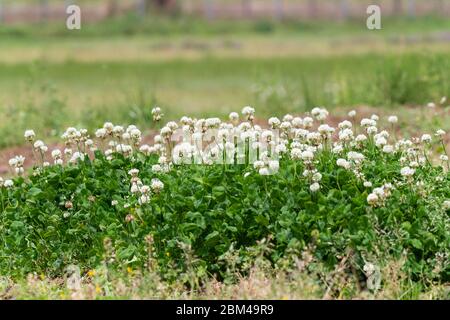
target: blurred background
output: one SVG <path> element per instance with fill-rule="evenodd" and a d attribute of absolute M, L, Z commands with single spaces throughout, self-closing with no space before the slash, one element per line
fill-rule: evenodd
<path fill-rule="evenodd" d="M 23 144 L 23 130 L 33 128 L 42 139 L 56 139 L 67 126 L 95 128 L 107 120 L 119 124 L 135 124 L 144 129 L 152 127 L 150 111 L 157 104 L 170 119 L 186 114 L 192 116 L 225 116 L 231 111 L 238 111 L 245 105 L 255 106 L 259 117 L 303 112 L 317 106 L 323 106 L 342 114 L 351 108 L 402 113 L 406 121 L 414 115 L 418 119 L 424 119 L 424 106 L 433 101 L 439 105 L 443 97 L 450 94 L 450 0 L 147 0 L 92 0 L 88 1 L 40 0 L 0 0 L 0 135 L 0 149 Z M 366 26 L 366 9 L 369 4 L 379 4 L 382 11 L 382 30 L 369 31 Z M 82 30 L 67 30 L 65 9 L 70 3 L 81 6 Z"/>

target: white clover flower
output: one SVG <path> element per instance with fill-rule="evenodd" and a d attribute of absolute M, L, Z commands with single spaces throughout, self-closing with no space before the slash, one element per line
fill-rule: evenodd
<path fill-rule="evenodd" d="M 402 176 L 406 177 L 410 177 L 414 175 L 415 171 L 415 170 L 407 166 L 408 167 L 403 167 L 400 172 Z"/>
<path fill-rule="evenodd" d="M 316 182 L 310 185 L 310 191 L 315 192 L 317 192 L 320 188 L 320 184 Z"/>
<path fill-rule="evenodd" d="M 112 130 L 113 134 L 117 137 L 121 137 L 125 131 L 124 127 L 122 126 L 116 125 L 118 126 L 114 126 Z"/>
<path fill-rule="evenodd" d="M 6 188 L 10 188 L 14 186 L 14 184 L 13 180 L 7 179 L 9 180 L 5 180 L 3 184 L 4 187 Z"/>
<path fill-rule="evenodd" d="M 346 169 L 349 169 L 351 165 L 350 162 L 349 162 L 345 159 L 340 158 L 340 159 L 336 160 L 338 161 L 336 162 L 339 167 L 342 167 Z"/>
<path fill-rule="evenodd" d="M 421 138 L 421 141 L 424 143 L 431 143 L 432 139 L 431 135 L 427 134 L 423 134 Z"/>
<path fill-rule="evenodd" d="M 388 118 L 388 122 L 392 124 L 396 124 L 398 121 L 398 117 L 396 116 L 389 116 Z"/>
<path fill-rule="evenodd" d="M 353 110 L 349 112 L 348 115 L 350 118 L 354 118 L 356 116 L 356 112 L 357 111 Z"/>
<path fill-rule="evenodd" d="M 447 102 L 447 97 L 445 96 L 443 96 L 440 101 L 440 104 L 443 105 Z"/>
<path fill-rule="evenodd" d="M 140 171 L 139 170 L 139 169 L 134 168 L 130 170 L 129 169 L 128 174 L 133 177 L 137 177 Z"/>
<path fill-rule="evenodd" d="M 428 108 L 433 109 L 437 106 L 436 105 L 434 102 L 429 102 L 427 105 Z"/>
<path fill-rule="evenodd" d="M 297 128 L 301 128 L 303 125 L 303 119 L 299 117 L 294 117 L 291 122 L 294 127 Z"/>
<path fill-rule="evenodd" d="M 35 145 L 33 145 L 35 149 L 39 149 L 43 147 L 44 146 L 45 146 L 44 142 L 40 140 L 38 140 L 33 144 Z"/>
<path fill-rule="evenodd" d="M 111 206 L 117 206 L 118 205 L 118 201 L 116 200 L 112 200 L 111 202 Z"/>
<path fill-rule="evenodd" d="M 278 154 L 283 154 L 287 152 L 287 148 L 286 145 L 285 145 L 281 143 L 282 144 L 278 144 L 275 148 L 275 152 Z"/>
<path fill-rule="evenodd" d="M 344 150 L 343 146 L 339 144 L 338 144 L 334 146 L 332 150 L 332 153 L 335 154 L 341 154 Z"/>
<path fill-rule="evenodd" d="M 140 188 L 140 192 L 143 194 L 149 194 L 151 189 L 150 186 L 146 185 L 144 185 Z"/>
<path fill-rule="evenodd" d="M 363 187 L 370 188 L 372 187 L 372 183 L 369 181 L 364 181 L 363 185 L 365 186 Z"/>
<path fill-rule="evenodd" d="M 376 121 L 372 120 L 373 119 L 363 118 L 360 123 L 362 127 L 367 127 L 376 126 Z"/>
<path fill-rule="evenodd" d="M 56 149 L 52 151 L 52 158 L 55 160 L 61 158 L 62 155 L 61 150 L 57 149 Z"/>
<path fill-rule="evenodd" d="M 281 124 L 281 122 L 278 118 L 274 117 L 270 117 L 272 118 L 269 118 L 268 123 L 271 128 L 274 129 L 278 128 Z"/>
<path fill-rule="evenodd" d="M 98 138 L 102 139 L 106 138 L 107 134 L 108 134 L 106 129 L 104 128 L 103 128 L 96 130 L 95 135 Z"/>
<path fill-rule="evenodd" d="M 133 183 L 130 189 L 130 192 L 134 194 L 138 193 L 139 192 L 140 192 L 138 184 L 134 183 Z"/>
<path fill-rule="evenodd" d="M 449 160 L 449 157 L 447 155 L 443 154 L 444 155 L 440 155 L 440 160 L 445 162 Z"/>
<path fill-rule="evenodd" d="M 264 167 L 265 167 L 265 163 L 262 161 L 258 160 L 256 161 L 255 161 L 253 165 L 255 169 L 260 169 Z"/>
<path fill-rule="evenodd" d="M 368 195 L 367 200 L 368 204 L 372 206 L 376 205 L 378 203 L 379 199 L 378 195 L 374 193 L 372 193 Z"/>
<path fill-rule="evenodd" d="M 15 158 L 11 158 L 9 161 L 9 166 L 14 167 L 16 167 L 17 163 L 17 159 Z"/>
<path fill-rule="evenodd" d="M 442 138 L 442 137 L 446 135 L 446 132 L 444 130 L 440 129 L 436 131 L 435 136 Z"/>
<path fill-rule="evenodd" d="M 386 145 L 387 144 L 387 140 L 383 137 L 378 137 L 375 142 L 375 144 L 377 147 L 381 147 Z"/>
<path fill-rule="evenodd" d="M 443 206 L 444 210 L 450 210 L 450 200 L 446 200 L 443 202 Z"/>
<path fill-rule="evenodd" d="M 367 133 L 372 135 L 377 133 L 378 132 L 378 128 L 375 126 L 371 126 L 366 129 Z"/>
<path fill-rule="evenodd" d="M 275 160 L 272 160 L 268 162 L 269 168 L 272 172 L 278 172 L 279 168 L 279 161 Z"/>
<path fill-rule="evenodd" d="M 151 180 L 151 184 L 150 186 L 153 192 L 157 193 L 162 192 L 160 191 L 164 189 L 164 185 L 163 182 L 156 178 L 155 178 Z"/>
<path fill-rule="evenodd" d="M 231 112 L 229 115 L 229 119 L 234 122 L 238 121 L 239 119 L 239 114 L 236 112 Z"/>
<path fill-rule="evenodd" d="M 160 130 L 160 132 L 161 136 L 166 137 L 171 135 L 172 134 L 172 130 L 168 127 L 166 126 L 164 127 Z"/>
<path fill-rule="evenodd" d="M 303 124 L 304 128 L 311 128 L 313 126 L 314 120 L 313 118 L 309 117 L 305 117 L 303 120 Z"/>
<path fill-rule="evenodd" d="M 374 113 L 371 117 L 371 120 L 376 121 L 380 120 L 379 119 L 379 116 L 375 114 Z"/>
<path fill-rule="evenodd" d="M 265 176 L 270 175 L 270 170 L 266 167 L 262 167 L 264 168 L 260 168 L 258 171 L 259 175 Z"/>
<path fill-rule="evenodd" d="M 32 130 L 26 130 L 24 134 L 25 139 L 31 142 L 34 140 L 35 136 L 35 132 Z"/>
<path fill-rule="evenodd" d="M 348 159 L 357 163 L 362 162 L 360 161 L 364 160 L 364 155 L 360 153 L 352 151 L 350 151 L 349 153 L 348 151 L 347 157 Z"/>
<path fill-rule="evenodd" d="M 148 195 L 142 194 L 139 199 L 139 204 L 142 205 L 148 203 L 150 201 L 150 197 Z"/>
<path fill-rule="evenodd" d="M 311 161 L 314 157 L 314 153 L 308 150 L 304 150 L 306 151 L 301 152 L 300 158 L 305 161 Z"/>
<path fill-rule="evenodd" d="M 391 145 L 385 145 L 383 148 L 383 152 L 386 153 L 388 153 L 389 154 L 394 152 L 394 147 Z"/>
<path fill-rule="evenodd" d="M 314 173 L 312 177 L 312 181 L 316 182 L 320 182 L 322 179 L 322 174 L 318 172 L 317 172 L 315 173 Z"/>
<path fill-rule="evenodd" d="M 324 136 L 330 136 L 334 133 L 335 129 L 331 127 L 327 124 L 323 124 L 318 127 L 318 132 L 320 133 Z"/>
<path fill-rule="evenodd" d="M 80 152 L 75 152 L 72 156 L 70 160 L 71 163 L 76 163 L 80 160 L 83 161 L 85 156 L 86 155 Z"/>
<path fill-rule="evenodd" d="M 356 142 L 363 142 L 367 140 L 367 136 L 364 135 L 364 134 L 360 134 L 355 138 Z"/>
<path fill-rule="evenodd" d="M 161 120 L 163 115 L 161 109 L 158 107 L 156 107 L 152 109 L 151 112 L 153 119 L 153 121 L 159 121 Z"/>

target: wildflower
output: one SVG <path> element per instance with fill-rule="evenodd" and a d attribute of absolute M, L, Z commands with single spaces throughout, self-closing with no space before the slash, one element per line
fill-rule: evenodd
<path fill-rule="evenodd" d="M 307 129 L 312 127 L 314 120 L 313 118 L 309 117 L 305 117 L 303 120 L 303 124 L 304 128 L 306 128 Z"/>
<path fill-rule="evenodd" d="M 64 206 L 65 206 L 66 209 L 72 209 L 73 207 L 73 203 L 70 201 L 66 201 Z"/>
<path fill-rule="evenodd" d="M 152 192 L 158 193 L 164 188 L 164 184 L 159 179 L 154 178 L 151 182 L 151 189 L 154 191 Z"/>
<path fill-rule="evenodd" d="M 5 180 L 3 184 L 3 185 L 5 188 L 9 188 L 13 187 L 14 183 L 13 180 L 11 180 L 7 179 L 9 180 Z"/>
<path fill-rule="evenodd" d="M 153 121 L 158 122 L 162 119 L 163 115 L 161 112 L 161 109 L 158 107 L 154 107 L 156 108 L 153 108 L 151 112 L 153 119 Z"/>
<path fill-rule="evenodd" d="M 96 130 L 95 135 L 96 137 L 101 139 L 105 139 L 108 133 L 106 129 L 105 128 L 101 128 L 101 129 Z"/>
<path fill-rule="evenodd" d="M 346 169 L 349 169 L 350 168 L 350 164 L 346 159 L 342 159 L 342 158 L 337 160 L 337 165 Z"/>
<path fill-rule="evenodd" d="M 372 193 L 368 195 L 367 200 L 368 204 L 372 206 L 376 205 L 378 203 L 379 199 L 378 195 L 374 193 Z"/>
<path fill-rule="evenodd" d="M 246 119 L 250 121 L 253 120 L 255 112 L 255 109 L 250 106 L 247 106 L 242 109 L 242 113 L 246 118 Z"/>
<path fill-rule="evenodd" d="M 421 140 L 423 143 L 431 143 L 432 139 L 431 135 L 427 134 L 423 134 L 425 135 L 422 135 Z"/>
<path fill-rule="evenodd" d="M 445 162 L 449 160 L 449 157 L 448 156 L 443 154 L 444 155 L 440 155 L 440 160 Z"/>
<path fill-rule="evenodd" d="M 315 182 L 320 182 L 322 179 L 322 174 L 318 172 L 317 172 L 313 174 L 312 179 Z"/>
<path fill-rule="evenodd" d="M 35 136 L 35 132 L 32 130 L 26 130 L 24 134 L 24 136 L 28 142 L 29 141 L 32 142 L 34 140 Z"/>
<path fill-rule="evenodd" d="M 450 200 L 447 200 L 443 202 L 443 206 L 444 210 L 450 210 Z"/>
<path fill-rule="evenodd" d="M 414 175 L 415 171 L 415 170 L 407 166 L 408 167 L 403 167 L 400 172 L 402 176 L 406 177 L 410 177 Z"/>
<path fill-rule="evenodd" d="M 383 152 L 386 153 L 390 154 L 391 153 L 394 151 L 394 147 L 391 145 L 385 145 L 383 148 Z"/>
<path fill-rule="evenodd" d="M 295 128 L 299 128 L 303 126 L 303 119 L 299 117 L 294 117 L 291 122 L 292 124 Z"/>
<path fill-rule="evenodd" d="M 314 157 L 314 156 L 313 152 L 312 152 L 308 150 L 301 152 L 300 157 L 302 160 L 307 161 L 311 161 Z"/>
<path fill-rule="evenodd" d="M 229 115 L 229 117 L 230 121 L 235 122 L 237 122 L 239 119 L 239 114 L 236 112 L 231 112 Z"/>
<path fill-rule="evenodd" d="M 356 112 L 357 111 L 353 110 L 349 112 L 348 115 L 350 118 L 354 118 L 356 116 Z"/>
<path fill-rule="evenodd" d="M 442 138 L 442 137 L 446 135 L 446 132 L 444 130 L 440 129 L 436 131 L 435 136 Z"/>
<path fill-rule="evenodd" d="M 270 175 L 270 172 L 268 168 L 266 167 L 262 167 L 264 168 L 260 168 L 258 172 L 259 174 L 263 176 Z"/>
<path fill-rule="evenodd" d="M 312 109 L 311 113 L 317 120 L 322 121 L 326 119 L 329 114 L 329 113 L 326 109 L 322 108 L 316 108 Z"/>
<path fill-rule="evenodd" d="M 427 105 L 428 108 L 433 109 L 437 106 L 436 105 L 434 102 L 429 102 Z"/>
<path fill-rule="evenodd" d="M 388 118 L 388 122 L 392 124 L 396 124 L 398 121 L 398 117 L 396 116 L 389 116 Z"/>
<path fill-rule="evenodd" d="M 359 135 L 354 139 L 358 142 L 363 142 L 367 140 L 367 137 L 363 134 L 361 134 Z"/>
<path fill-rule="evenodd" d="M 273 172 L 277 172 L 279 169 L 279 161 L 274 160 L 270 160 L 272 161 L 269 161 L 269 169 Z"/>
<path fill-rule="evenodd" d="M 118 201 L 116 200 L 112 200 L 111 202 L 111 206 L 117 206 L 118 205 Z"/>
<path fill-rule="evenodd" d="M 281 123 L 279 119 L 275 117 L 270 117 L 272 118 L 269 118 L 268 122 L 269 126 L 273 129 L 279 128 Z"/>
<path fill-rule="evenodd" d="M 365 186 L 363 187 L 370 188 L 372 187 L 372 183 L 369 181 L 364 181 L 363 185 Z"/>
<path fill-rule="evenodd" d="M 445 96 L 443 96 L 440 101 L 440 104 L 443 105 L 447 102 L 447 97 Z"/>
<path fill-rule="evenodd" d="M 139 204 L 143 205 L 144 204 L 148 203 L 150 199 L 148 195 L 142 194 L 139 199 Z"/>
<path fill-rule="evenodd" d="M 320 187 L 319 183 L 316 182 L 310 185 L 310 190 L 313 192 L 317 192 L 320 188 Z"/>

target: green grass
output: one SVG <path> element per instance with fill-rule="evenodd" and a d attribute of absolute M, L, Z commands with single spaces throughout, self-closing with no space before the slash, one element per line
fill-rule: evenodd
<path fill-rule="evenodd" d="M 97 127 L 107 119 L 119 123 L 127 122 L 149 127 L 149 109 L 158 103 L 167 114 L 176 117 L 188 113 L 192 115 L 205 117 L 213 114 L 223 116 L 248 104 L 256 106 L 261 117 L 269 114 L 298 113 L 317 105 L 332 107 L 365 105 L 391 107 L 402 105 L 423 105 L 432 100 L 436 101 L 445 95 L 450 95 L 449 61 L 447 54 L 418 54 L 370 54 L 351 56 L 321 57 L 261 58 L 262 59 L 212 57 L 194 61 L 181 59 L 162 62 L 121 62 L 93 63 L 72 61 L 63 63 L 41 62 L 0 65 L 0 114 L 11 121 L 3 123 L 0 129 L 2 135 L 1 146 L 10 145 L 21 141 L 23 130 L 30 127 L 41 131 L 51 127 L 60 130 L 73 123 L 91 128 Z"/>

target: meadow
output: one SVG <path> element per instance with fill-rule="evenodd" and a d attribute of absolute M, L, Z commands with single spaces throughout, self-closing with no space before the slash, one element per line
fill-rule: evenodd
<path fill-rule="evenodd" d="M 448 21 L 438 18 L 386 20 L 382 32 L 368 32 L 363 21 L 337 22 L 207 22 L 179 17 L 144 19 L 131 16 L 86 26 L 81 33 L 71 33 L 56 24 L 6 27 L 0 33 L 0 124 L 1 193 L 0 298 L 100 299 L 105 298 L 250 298 L 295 299 L 313 298 L 338 299 L 448 299 L 450 180 L 448 164 L 450 116 L 447 98 L 450 93 Z M 200 156 L 199 164 L 189 146 L 177 149 L 178 162 L 171 158 L 173 133 L 179 128 L 196 135 L 222 129 L 217 151 Z M 269 135 L 269 128 L 281 131 L 281 140 L 272 145 L 279 159 L 254 147 L 253 141 Z M 243 162 L 238 164 L 237 139 L 243 140 Z M 235 154 L 227 165 L 218 161 Z M 252 149 L 258 150 L 256 160 L 248 155 Z"/>

